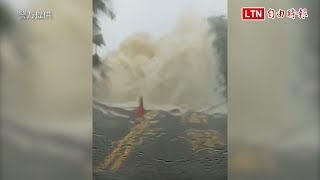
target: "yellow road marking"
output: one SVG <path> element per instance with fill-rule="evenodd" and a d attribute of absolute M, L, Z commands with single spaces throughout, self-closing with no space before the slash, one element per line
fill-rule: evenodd
<path fill-rule="evenodd" d="M 118 144 L 113 150 L 104 160 L 100 165 L 96 167 L 95 172 L 101 172 L 108 167 L 117 156 L 120 155 L 120 157 L 117 159 L 112 167 L 112 171 L 117 171 L 121 166 L 128 156 L 133 149 L 133 143 L 138 136 L 141 135 L 148 126 L 149 125 L 149 121 L 156 117 L 157 113 L 158 112 L 149 112 L 143 117 L 145 118 L 138 120 L 141 122 L 140 123 L 131 128 L 130 132 L 121 140 L 118 143 Z M 125 148 L 124 152 L 123 152 L 121 156 L 120 152 Z"/>
<path fill-rule="evenodd" d="M 117 171 L 122 165 L 122 164 L 126 159 L 132 150 L 134 149 L 133 146 L 129 145 L 131 146 L 128 146 L 120 157 L 115 161 L 114 165 L 113 165 L 111 170 L 113 171 Z"/>
<path fill-rule="evenodd" d="M 196 113 L 192 113 L 188 119 L 187 117 L 187 122 L 195 124 L 206 123 L 207 123 L 207 120 L 206 120 L 204 115 L 201 115 Z"/>
<path fill-rule="evenodd" d="M 189 119 L 189 122 L 192 123 L 201 123 L 201 119 L 196 115 L 198 114 L 193 113 Z"/>
<path fill-rule="evenodd" d="M 225 144 L 223 140 L 222 135 L 218 132 L 214 130 L 202 130 L 190 129 L 186 131 L 189 142 L 191 144 L 191 148 L 194 152 L 205 151 L 210 152 L 214 152 L 216 146 L 224 145 Z"/>
<path fill-rule="evenodd" d="M 116 171 L 120 168 L 123 163 L 127 158 L 130 152 L 133 151 L 134 147 L 132 143 L 135 141 L 139 134 L 140 136 L 147 127 L 149 125 L 147 121 L 145 121 L 143 122 L 145 126 L 138 130 L 140 131 L 136 133 L 138 134 L 130 141 L 132 142 L 128 142 L 127 146 L 125 150 L 116 161 L 113 166 L 112 169 L 112 171 Z"/>
<path fill-rule="evenodd" d="M 140 123 L 142 124 L 138 124 L 132 128 L 128 135 L 127 135 L 120 141 L 116 147 L 109 156 L 107 156 L 101 165 L 96 168 L 99 169 L 103 169 L 107 168 L 115 157 L 116 156 L 118 155 L 123 148 L 123 146 L 127 144 L 131 141 L 138 135 L 140 134 L 141 130 L 143 130 L 145 127 L 146 123 Z"/>

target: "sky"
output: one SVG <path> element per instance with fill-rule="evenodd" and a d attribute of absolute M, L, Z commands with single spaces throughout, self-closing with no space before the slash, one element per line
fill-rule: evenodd
<path fill-rule="evenodd" d="M 106 46 L 98 49 L 99 54 L 105 57 L 110 52 L 117 49 L 122 41 L 132 34 L 139 32 L 146 32 L 157 38 L 171 31 L 176 23 L 177 18 L 183 14 L 188 13 L 196 14 L 205 17 L 213 15 L 219 15 L 223 14 L 227 15 L 227 0 L 113 0 L 113 9 L 116 15 L 116 19 L 112 21 L 106 16 L 102 14 L 99 18 L 99 21 L 106 44 Z"/>

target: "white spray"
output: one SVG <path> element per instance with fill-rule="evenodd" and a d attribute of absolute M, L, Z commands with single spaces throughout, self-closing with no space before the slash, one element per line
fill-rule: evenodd
<path fill-rule="evenodd" d="M 172 105 L 194 110 L 199 110 L 212 107 L 216 105 L 224 102 L 224 100 L 218 92 L 219 86 L 217 79 L 216 58 L 212 44 L 214 38 L 212 33 L 209 33 L 209 26 L 205 19 L 193 17 L 182 17 L 178 22 L 176 27 L 169 33 L 158 39 L 154 39 L 146 33 L 138 33 L 133 35 L 122 42 L 119 49 L 111 53 L 107 58 L 103 67 L 103 71 L 107 74 L 107 78 L 98 82 L 95 86 L 95 99 L 109 103 L 126 103 L 136 101 L 139 96 L 143 95 L 146 106 L 151 105 Z"/>

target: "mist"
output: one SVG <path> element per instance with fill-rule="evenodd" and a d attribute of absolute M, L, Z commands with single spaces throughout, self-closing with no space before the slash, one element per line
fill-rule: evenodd
<path fill-rule="evenodd" d="M 218 79 L 220 71 L 218 71 L 218 61 L 219 57 L 212 43 L 216 36 L 209 24 L 207 19 L 196 16 L 189 16 L 183 15 L 178 18 L 175 27 L 168 33 L 158 38 L 143 32 L 134 34 L 126 38 L 120 45 L 119 49 L 111 52 L 104 61 L 102 71 L 106 74 L 107 78 L 99 80 L 95 86 L 95 98 L 101 101 L 115 104 L 124 103 L 135 102 L 139 96 L 143 96 L 147 106 L 150 105 L 156 106 L 167 105 L 171 105 L 198 111 L 214 107 L 225 104 L 225 99 L 221 92 L 222 87 Z"/>

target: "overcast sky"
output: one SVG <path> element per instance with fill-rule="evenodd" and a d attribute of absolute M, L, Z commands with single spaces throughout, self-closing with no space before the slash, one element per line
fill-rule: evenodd
<path fill-rule="evenodd" d="M 213 15 L 227 14 L 227 0 L 113 0 L 113 9 L 116 15 L 116 19 L 114 21 L 110 21 L 107 17 L 102 15 L 99 20 L 107 46 L 100 49 L 99 52 L 103 57 L 109 52 L 118 48 L 119 44 L 127 37 L 138 32 L 147 32 L 156 37 L 158 37 L 170 31 L 174 26 L 178 17 L 183 13 L 194 13 L 205 17 Z"/>

